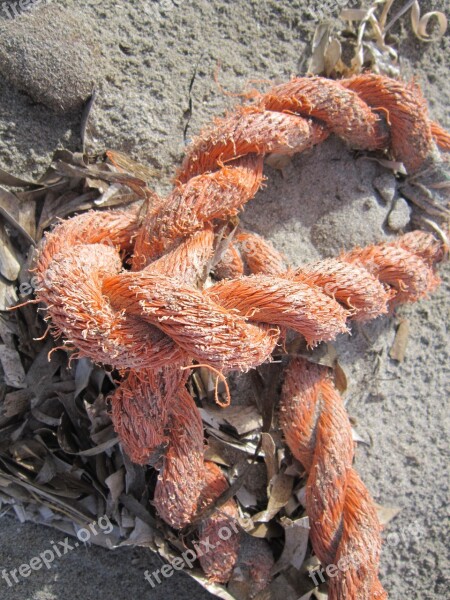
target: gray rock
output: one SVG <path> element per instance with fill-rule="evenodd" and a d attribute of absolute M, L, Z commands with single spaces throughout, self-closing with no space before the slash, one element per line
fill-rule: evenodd
<path fill-rule="evenodd" d="M 395 202 L 393 207 L 388 216 L 388 225 L 391 230 L 396 232 L 402 230 L 409 224 L 411 215 L 411 209 L 409 205 L 405 199 L 400 197 Z"/>
<path fill-rule="evenodd" d="M 32 99 L 49 107 L 58 112 L 65 112 L 78 109 L 90 95 L 100 72 L 100 54 L 94 33 L 85 16 L 54 4 L 49 4 L 11 19 L 4 20 L 0 30 L 0 72 L 8 82 L 29 95 Z"/>
<path fill-rule="evenodd" d="M 391 203 L 395 195 L 396 191 L 396 180 L 394 176 L 390 173 L 387 172 L 380 175 L 373 180 L 373 184 L 375 188 L 379 193 L 385 202 L 389 204 Z"/>

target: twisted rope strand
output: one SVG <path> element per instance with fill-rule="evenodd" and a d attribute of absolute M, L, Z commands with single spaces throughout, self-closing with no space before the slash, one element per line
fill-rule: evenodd
<path fill-rule="evenodd" d="M 203 458 L 204 451 L 203 444 L 203 424 L 198 410 L 190 393 L 182 386 L 170 401 L 171 409 L 167 426 L 170 431 L 170 442 L 163 459 L 163 467 L 159 474 L 153 502 L 161 518 L 175 528 L 180 529 L 188 525 L 194 516 L 197 509 L 197 505 L 204 483 L 205 472 Z"/>
<path fill-rule="evenodd" d="M 329 600 L 348 600 L 379 599 L 387 597 L 377 577 L 381 545 L 380 528 L 373 502 L 352 466 L 354 451 L 351 428 L 341 397 L 333 385 L 327 368 L 297 358 L 292 360 L 286 370 L 280 406 L 280 422 L 287 443 L 293 454 L 303 465 L 308 473 L 306 488 L 306 507 L 311 529 L 310 536 L 314 551 L 324 566 L 337 565 L 337 575 L 329 580 Z"/>
<path fill-rule="evenodd" d="M 234 499 L 229 499 L 206 519 L 202 523 L 199 529 L 199 543 L 208 542 L 217 548 L 218 552 L 209 552 L 201 553 L 199 560 L 203 570 L 210 580 L 224 583 L 228 581 L 236 564 L 239 552 L 241 532 L 238 526 L 239 512 Z M 213 462 L 205 461 L 205 484 L 201 492 L 199 503 L 199 513 L 207 509 L 223 493 L 230 487 L 220 468 Z"/>

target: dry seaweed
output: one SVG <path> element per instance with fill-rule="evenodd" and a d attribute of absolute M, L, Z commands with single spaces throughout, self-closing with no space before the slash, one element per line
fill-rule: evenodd
<path fill-rule="evenodd" d="M 445 35 L 448 24 L 445 14 L 437 10 L 421 15 L 420 3 L 416 0 L 411 0 L 402 6 L 391 15 L 396 0 L 376 0 L 366 8 L 346 8 L 341 11 L 340 19 L 349 23 L 350 28 L 337 33 L 329 23 L 322 23 L 317 26 L 312 45 L 312 55 L 308 65 L 308 72 L 335 77 L 347 77 L 369 68 L 372 72 L 394 76 L 399 76 L 398 53 L 395 47 L 396 40 L 392 35 L 387 42 L 387 36 L 393 25 L 410 10 L 411 30 L 420 41 L 432 43 L 438 41 Z M 429 25 L 433 22 L 437 24 L 437 28 Z M 352 26 L 356 22 L 356 27 Z"/>

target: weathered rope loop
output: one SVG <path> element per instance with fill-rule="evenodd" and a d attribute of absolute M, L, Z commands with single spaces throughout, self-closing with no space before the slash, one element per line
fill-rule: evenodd
<path fill-rule="evenodd" d="M 204 269 L 204 262 L 211 254 L 210 244 L 200 245 L 201 261 L 182 268 L 180 262 L 187 251 L 185 244 L 139 272 L 120 272 L 121 260 L 114 248 L 104 244 L 77 245 L 56 256 L 47 269 L 38 294 L 49 308 L 53 327 L 64 334 L 83 355 L 118 368 L 155 368 L 187 356 L 222 370 L 244 370 L 258 365 L 268 359 L 277 341 L 280 327 L 288 327 L 302 334 L 310 345 L 334 339 L 337 334 L 347 330 L 346 322 L 349 317 L 362 319 L 373 318 L 387 311 L 388 301 L 403 302 L 416 300 L 433 289 L 439 281 L 431 265 L 441 258 L 443 248 L 436 242 L 428 241 L 427 262 L 403 246 L 414 248 L 414 234 L 423 242 L 432 234 L 414 233 L 403 239 L 371 246 L 342 255 L 339 260 L 328 259 L 295 272 L 287 271 L 277 276 L 253 275 L 222 281 L 203 291 L 183 283 L 183 277 L 199 280 L 198 264 Z M 194 239 L 207 237 L 211 241 L 211 232 L 195 234 Z M 161 275 L 160 270 L 169 272 L 172 263 L 172 275 Z M 59 235 L 65 236 L 63 223 L 59 228 Z M 76 218 L 68 222 L 71 229 Z"/>
<path fill-rule="evenodd" d="M 285 328 L 295 329 L 312 345 L 346 331 L 348 319 L 366 320 L 387 312 L 394 303 L 417 300 L 438 285 L 434 267 L 443 257 L 444 247 L 429 234 L 414 231 L 393 241 L 363 248 L 295 270 L 288 269 L 281 254 L 257 235 L 239 231 L 217 265 L 213 265 L 217 233 L 256 194 L 263 181 L 263 163 L 266 153 L 295 154 L 322 141 L 333 132 L 354 148 L 385 151 L 404 163 L 411 174 L 438 158 L 435 142 L 445 151 L 450 147 L 448 134 L 429 121 L 419 88 L 377 75 L 369 74 L 338 82 L 319 78 L 296 78 L 258 97 L 253 105 L 238 108 L 201 135 L 188 150 L 171 195 L 162 200 L 146 189 L 145 213 L 134 207 L 126 211 L 90 212 L 64 221 L 47 234 L 37 258 L 38 300 L 45 305 L 54 336 L 64 336 L 66 346 L 91 359 L 122 370 L 125 379 L 112 397 L 112 418 L 125 450 L 135 462 L 152 464 L 160 471 L 153 501 L 160 516 L 175 528 L 184 528 L 200 510 L 211 478 L 221 488 L 221 473 L 203 464 L 203 431 L 199 413 L 184 384 L 193 360 L 223 371 L 246 370 L 267 361 Z M 313 543 L 319 557 L 325 563 L 360 552 L 366 562 L 335 586 L 334 598 L 384 597 L 376 576 L 379 548 L 378 528 L 367 492 L 351 468 L 353 449 L 345 414 L 327 376 L 305 367 L 311 386 L 324 395 L 320 403 L 310 393 L 308 403 L 319 410 L 320 444 L 311 456 L 311 443 L 302 454 L 306 469 L 316 465 L 324 471 L 323 490 L 311 474 L 309 498 L 317 498 Z M 285 385 L 285 410 L 299 410 L 295 394 L 301 396 L 303 387 L 293 389 L 294 381 Z M 226 581 L 232 563 L 220 567 L 205 560 L 204 567 L 217 581 Z M 354 539 L 339 534 L 337 524 L 345 532 L 365 532 L 356 547 Z M 330 444 L 340 445 L 338 465 L 330 464 Z M 334 468 L 340 485 L 334 492 L 328 484 Z M 204 526 L 208 529 L 220 526 L 220 517 Z M 342 433 L 334 429 L 337 417 L 343 425 Z M 336 508 L 330 515 L 324 497 Z M 292 449 L 288 423 L 285 436 Z M 222 281 L 211 283 L 210 273 Z M 310 434 L 305 420 L 303 436 Z M 289 408 L 289 393 L 295 399 Z M 249 559 L 249 570 L 257 568 Z"/>

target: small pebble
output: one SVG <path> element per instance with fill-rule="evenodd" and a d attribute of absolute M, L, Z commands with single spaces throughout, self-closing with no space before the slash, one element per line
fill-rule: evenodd
<path fill-rule="evenodd" d="M 375 188 L 379 193 L 385 202 L 389 204 L 391 203 L 395 195 L 396 191 L 396 179 L 392 174 L 388 173 L 384 173 L 373 180 L 373 184 Z"/>
<path fill-rule="evenodd" d="M 79 109 L 90 95 L 101 72 L 99 50 L 94 34 L 86 16 L 73 10 L 67 10 L 54 3 L 44 5 L 13 18 L 4 20 L 0 28 L 0 73 L 8 83 L 25 92 L 35 101 L 43 104 L 60 113 Z"/>
<path fill-rule="evenodd" d="M 395 202 L 393 207 L 388 216 L 388 225 L 391 230 L 397 232 L 405 229 L 405 227 L 409 224 L 411 215 L 411 209 L 409 205 L 405 199 L 400 197 Z"/>

